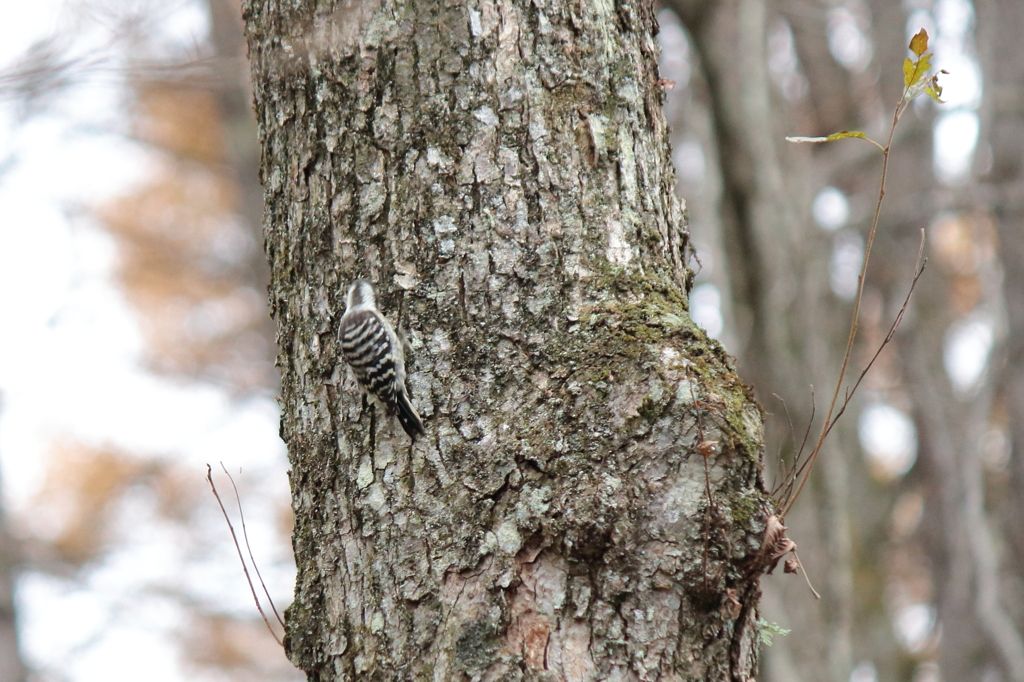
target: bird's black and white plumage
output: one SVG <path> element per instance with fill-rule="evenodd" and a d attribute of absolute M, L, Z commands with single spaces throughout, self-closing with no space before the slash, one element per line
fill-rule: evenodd
<path fill-rule="evenodd" d="M 425 433 L 423 422 L 411 402 L 407 387 L 403 344 L 390 324 L 377 308 L 374 288 L 366 279 L 358 279 L 350 286 L 347 296 L 347 308 L 341 320 L 339 332 L 342 352 L 361 386 L 382 403 L 389 414 L 396 414 L 405 432 L 413 439 Z"/>

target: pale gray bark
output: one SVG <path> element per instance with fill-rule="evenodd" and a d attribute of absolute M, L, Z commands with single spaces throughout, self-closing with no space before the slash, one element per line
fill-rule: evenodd
<path fill-rule="evenodd" d="M 284 437 L 291 457 L 298 583 L 288 619 L 287 653 L 314 680 L 750 680 L 757 660 L 757 557 L 770 504 L 761 484 L 761 414 L 719 346 L 688 320 L 688 240 L 674 188 L 658 81 L 653 10 L 646 2 L 570 5 L 505 1 L 456 4 L 386 1 L 361 3 L 246 3 L 245 14 L 263 159 L 271 304 L 279 329 Z M 410 385 L 429 434 L 413 447 L 395 421 L 367 407 L 339 354 L 336 336 L 347 284 L 360 275 L 377 281 L 383 311 L 406 329 L 413 352 Z"/>

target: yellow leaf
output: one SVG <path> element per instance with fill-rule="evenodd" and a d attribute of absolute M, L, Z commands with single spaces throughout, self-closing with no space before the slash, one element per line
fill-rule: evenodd
<path fill-rule="evenodd" d="M 909 49 L 919 57 L 927 50 L 928 42 L 928 34 L 923 27 L 912 39 L 909 45 Z"/>
<path fill-rule="evenodd" d="M 928 72 L 931 69 L 930 60 L 933 54 L 929 53 L 921 56 L 917 63 L 916 68 L 917 73 L 922 76 Z"/>
<path fill-rule="evenodd" d="M 866 133 L 859 131 L 841 131 L 827 136 L 826 141 L 831 141 L 849 138 L 857 138 L 866 139 Z"/>
<path fill-rule="evenodd" d="M 910 58 L 906 58 L 903 65 L 903 70 L 905 87 L 909 88 L 913 81 L 915 70 L 915 65 Z"/>

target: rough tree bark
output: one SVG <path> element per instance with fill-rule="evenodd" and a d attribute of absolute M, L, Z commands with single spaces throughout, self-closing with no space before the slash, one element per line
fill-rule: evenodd
<path fill-rule="evenodd" d="M 251 0 L 244 8 L 263 158 L 266 247 L 272 270 L 270 301 L 279 328 L 283 437 L 288 445 L 295 516 L 296 596 L 287 616 L 287 654 L 313 680 L 752 680 L 757 659 L 760 546 L 770 505 L 761 481 L 762 414 L 721 349 L 687 315 L 688 237 L 674 185 L 658 80 L 653 9 L 648 2 L 597 3 L 373 1 L 348 3 Z M 348 282 L 363 275 L 377 282 L 383 311 L 406 329 L 412 350 L 410 386 L 429 433 L 412 447 L 396 422 L 364 404 L 338 349 L 337 332 Z"/>

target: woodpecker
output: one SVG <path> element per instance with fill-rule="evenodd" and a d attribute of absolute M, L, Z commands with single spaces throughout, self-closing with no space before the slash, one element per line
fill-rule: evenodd
<path fill-rule="evenodd" d="M 339 332 L 342 352 L 346 361 L 351 367 L 360 385 L 383 404 L 388 414 L 396 414 L 405 432 L 415 441 L 417 436 L 425 434 L 423 422 L 411 402 L 407 387 L 403 344 L 391 325 L 376 307 L 376 295 L 373 286 L 366 279 L 358 279 L 348 289 L 345 313 L 341 319 Z"/>

